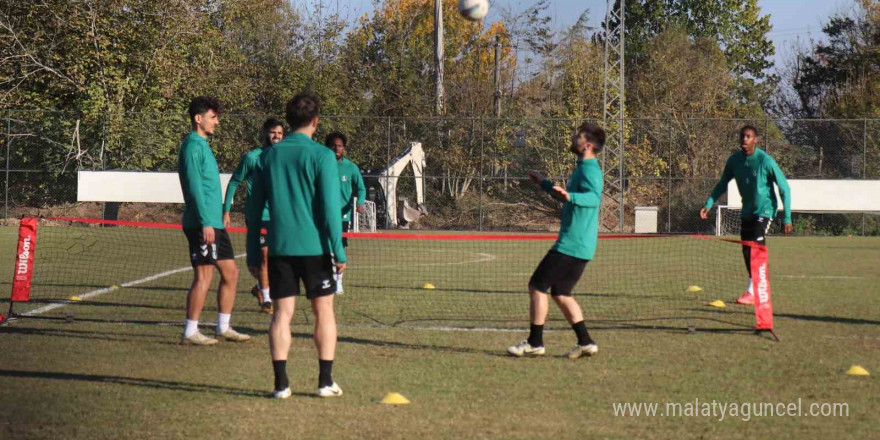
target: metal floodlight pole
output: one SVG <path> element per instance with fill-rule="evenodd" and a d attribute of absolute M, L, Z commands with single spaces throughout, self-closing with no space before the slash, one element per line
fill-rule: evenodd
<path fill-rule="evenodd" d="M 624 228 L 625 129 L 625 72 L 624 43 L 625 27 L 624 18 L 625 0 L 619 0 L 616 6 L 614 0 L 607 0 L 606 5 L 604 49 L 604 91 L 603 125 L 607 131 L 607 144 L 602 155 L 602 165 L 605 183 L 605 198 L 617 204 L 612 215 L 616 215 L 617 230 L 622 233 Z M 605 213 L 612 212 L 606 207 Z"/>
<path fill-rule="evenodd" d="M 494 84 L 495 88 L 494 95 L 494 112 L 495 118 L 501 118 L 501 100 L 500 77 L 500 69 L 501 47 L 502 47 L 499 34 L 497 35 L 495 44 L 494 45 L 494 56 L 495 60 L 494 73 Z"/>
<path fill-rule="evenodd" d="M 435 113 L 439 116 L 444 114 L 444 88 L 443 84 L 444 70 L 444 46 L 443 27 L 442 0 L 434 0 L 435 10 L 434 34 L 435 42 Z"/>

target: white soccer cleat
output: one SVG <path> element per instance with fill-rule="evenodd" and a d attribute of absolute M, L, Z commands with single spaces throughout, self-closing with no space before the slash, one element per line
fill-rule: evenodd
<path fill-rule="evenodd" d="M 279 391 L 273 391 L 273 395 L 272 397 L 276 399 L 285 399 L 289 398 L 292 394 L 291 389 L 288 387 L 283 390 Z"/>
<path fill-rule="evenodd" d="M 320 397 L 338 397 L 343 395 L 342 389 L 335 382 L 331 385 L 318 388 L 316 394 Z"/>
<path fill-rule="evenodd" d="M 598 353 L 598 346 L 595 344 L 590 344 L 583 346 L 577 345 L 564 356 L 570 359 L 577 359 L 583 356 L 592 356 Z"/>
<path fill-rule="evenodd" d="M 537 347 L 532 347 L 526 339 L 518 344 L 508 347 L 508 354 L 518 357 L 531 356 L 543 356 L 545 353 L 545 349 L 543 346 Z"/>
<path fill-rule="evenodd" d="M 228 341 L 237 342 L 244 342 L 248 341 L 252 338 L 248 335 L 240 333 L 229 327 L 225 332 L 221 333 L 216 333 L 216 337 L 224 339 Z"/>
<path fill-rule="evenodd" d="M 188 337 L 182 334 L 179 344 L 182 345 L 207 346 L 214 345 L 219 342 L 217 339 L 211 338 L 198 331 L 192 335 Z"/>

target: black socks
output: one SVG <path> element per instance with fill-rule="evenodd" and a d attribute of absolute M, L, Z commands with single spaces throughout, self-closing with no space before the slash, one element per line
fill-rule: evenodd
<path fill-rule="evenodd" d="M 275 391 L 282 391 L 289 387 L 289 383 L 286 371 L 286 360 L 274 360 L 272 361 L 275 379 Z"/>
<path fill-rule="evenodd" d="M 333 360 L 319 360 L 319 389 L 326 386 L 330 386 L 333 384 L 332 375 L 332 370 Z"/>
<path fill-rule="evenodd" d="M 540 347 L 544 345 L 543 340 L 543 329 L 544 325 L 530 324 L 530 333 L 527 341 L 531 347 Z"/>
<path fill-rule="evenodd" d="M 594 344 L 594 342 L 587 331 L 584 320 L 571 325 L 577 336 L 578 341 L 578 345 L 583 346 Z"/>

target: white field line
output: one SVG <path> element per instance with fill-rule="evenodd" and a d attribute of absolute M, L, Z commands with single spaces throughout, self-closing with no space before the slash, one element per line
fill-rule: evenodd
<path fill-rule="evenodd" d="M 476 252 L 456 251 L 430 250 L 427 252 L 444 253 L 471 254 L 477 256 L 477 258 L 462 261 L 446 262 L 424 263 L 387 265 L 367 266 L 357 266 L 347 267 L 346 271 L 365 269 L 388 268 L 407 268 L 411 267 L 438 266 L 459 265 L 486 262 L 497 259 L 493 254 Z"/>
<path fill-rule="evenodd" d="M 192 270 L 192 266 L 185 266 L 151 275 L 143 278 L 118 284 L 121 287 L 132 287 L 169 276 L 175 274 Z M 35 316 L 76 302 L 78 301 L 65 300 L 63 301 L 51 304 L 23 313 L 22 316 Z M 100 288 L 78 295 L 80 301 L 90 299 L 118 289 L 118 287 L 110 286 L 111 287 Z M 246 256 L 246 254 L 235 255 L 236 259 Z"/>
<path fill-rule="evenodd" d="M 866 277 L 858 276 L 847 276 L 825 275 L 780 275 L 779 278 L 794 279 L 854 279 L 863 279 Z"/>

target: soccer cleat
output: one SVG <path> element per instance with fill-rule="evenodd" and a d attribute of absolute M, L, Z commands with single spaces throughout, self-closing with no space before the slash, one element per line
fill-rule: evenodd
<path fill-rule="evenodd" d="M 754 303 L 754 295 L 746 290 L 736 301 L 738 304 L 749 305 L 753 305 Z"/>
<path fill-rule="evenodd" d="M 270 301 L 266 301 L 261 304 L 260 309 L 261 307 L 261 312 L 269 315 L 273 315 L 274 311 L 273 303 Z"/>
<path fill-rule="evenodd" d="M 518 357 L 529 356 L 543 356 L 545 353 L 545 348 L 542 346 L 536 347 L 532 347 L 526 339 L 518 344 L 508 347 L 508 354 Z"/>
<path fill-rule="evenodd" d="M 342 389 L 334 382 L 329 386 L 319 387 L 316 393 L 319 397 L 338 397 L 343 395 Z"/>
<path fill-rule="evenodd" d="M 258 302 L 258 305 L 262 308 L 264 302 L 262 299 L 262 293 L 260 289 L 256 286 L 254 286 L 251 291 L 251 294 L 255 297 Z"/>
<path fill-rule="evenodd" d="M 182 334 L 179 344 L 182 345 L 207 346 L 214 345 L 220 342 L 216 339 L 212 338 L 206 336 L 198 331 L 192 335 L 188 337 Z"/>
<path fill-rule="evenodd" d="M 577 359 L 583 356 L 591 356 L 595 355 L 598 351 L 598 346 L 595 344 L 589 344 L 584 346 L 577 345 L 564 356 L 570 359 Z"/>
<path fill-rule="evenodd" d="M 228 341 L 239 342 L 244 342 L 248 341 L 252 338 L 248 335 L 240 333 L 229 327 L 225 332 L 221 333 L 216 333 L 216 338 L 222 338 Z"/>
<path fill-rule="evenodd" d="M 337 287 L 335 293 L 336 295 L 340 295 L 344 294 L 344 292 L 343 287 L 341 282 L 337 282 Z"/>
<path fill-rule="evenodd" d="M 289 398 L 292 394 L 291 389 L 288 387 L 283 390 L 278 391 L 278 390 L 273 391 L 273 393 L 272 397 L 278 399 L 285 399 Z"/>

